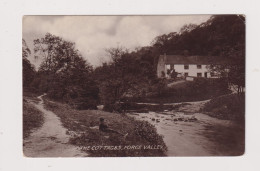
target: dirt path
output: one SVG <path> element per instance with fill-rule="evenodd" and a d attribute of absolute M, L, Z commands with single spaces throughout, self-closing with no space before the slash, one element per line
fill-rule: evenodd
<path fill-rule="evenodd" d="M 159 134 L 162 135 L 165 142 L 168 148 L 167 155 L 170 156 L 219 156 L 240 155 L 243 151 L 243 144 L 242 140 L 236 139 L 239 129 L 237 129 L 235 124 L 230 121 L 226 120 L 220 120 L 201 113 L 199 113 L 199 109 L 205 104 L 205 100 L 201 102 L 193 102 L 180 107 L 177 111 L 170 111 L 159 113 L 154 112 L 144 113 L 139 113 L 136 115 L 129 114 L 139 120 L 143 120 L 147 121 L 155 126 Z M 194 121 L 188 121 L 189 118 L 194 118 L 194 117 L 198 120 Z M 183 118 L 183 121 L 176 120 L 179 118 Z"/>
<path fill-rule="evenodd" d="M 24 155 L 28 157 L 82 157 L 87 156 L 87 154 L 83 152 L 75 146 L 71 145 L 68 143 L 70 136 L 66 134 L 66 130 L 62 125 L 59 118 L 52 112 L 45 109 L 43 105 L 42 94 L 42 96 L 37 97 L 41 100 L 38 104 L 31 102 L 38 109 L 44 114 L 44 123 L 41 128 L 38 129 L 33 132 L 32 132 L 30 136 L 24 140 L 24 148 L 23 146 Z"/>

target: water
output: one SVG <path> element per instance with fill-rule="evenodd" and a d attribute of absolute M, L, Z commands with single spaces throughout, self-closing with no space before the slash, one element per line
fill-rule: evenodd
<path fill-rule="evenodd" d="M 213 125 L 227 125 L 231 122 L 210 117 L 204 114 L 198 113 L 188 114 L 188 115 L 183 112 L 169 111 L 171 112 L 158 113 L 154 112 L 144 113 L 136 113 L 135 115 L 129 114 L 130 116 L 134 117 L 139 120 L 147 121 L 156 127 L 158 134 L 162 135 L 165 143 L 168 148 L 167 155 L 170 156 L 203 156 L 222 155 L 226 155 L 216 150 L 219 145 L 214 142 L 209 140 L 204 134 L 205 132 L 210 133 L 215 132 L 211 130 L 206 126 Z M 196 117 L 196 121 L 187 122 L 181 121 L 174 121 L 174 119 L 181 118 L 188 119 Z"/>

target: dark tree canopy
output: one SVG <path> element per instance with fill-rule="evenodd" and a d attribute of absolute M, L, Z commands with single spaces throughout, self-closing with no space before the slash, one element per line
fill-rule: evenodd
<path fill-rule="evenodd" d="M 64 40 L 60 37 L 47 33 L 43 38 L 34 40 L 34 47 L 35 57 L 42 60 L 38 73 L 38 78 L 40 79 L 35 79 L 34 84 L 40 91 L 48 93 L 49 97 L 54 99 L 63 101 L 82 109 L 87 108 L 95 108 L 98 100 L 98 89 L 92 77 L 93 68 L 82 56 L 79 51 L 75 48 L 75 44 L 69 41 Z"/>
<path fill-rule="evenodd" d="M 23 38 L 22 41 L 22 57 L 23 73 L 23 87 L 25 88 L 29 88 L 32 81 L 33 81 L 35 74 L 36 73 L 35 68 L 30 62 L 28 59 L 28 58 L 31 53 L 31 52 L 27 45 L 25 40 Z"/>

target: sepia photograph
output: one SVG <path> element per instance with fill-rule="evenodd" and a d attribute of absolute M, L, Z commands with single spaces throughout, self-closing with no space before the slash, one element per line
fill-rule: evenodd
<path fill-rule="evenodd" d="M 22 22 L 22 116 L 23 133 L 22 140 L 23 156 L 30 158 L 55 157 L 182 157 L 242 156 L 245 152 L 245 97 L 246 89 L 245 85 L 246 37 L 246 16 L 241 14 L 201 15 L 192 15 L 45 15 L 23 15 Z"/>

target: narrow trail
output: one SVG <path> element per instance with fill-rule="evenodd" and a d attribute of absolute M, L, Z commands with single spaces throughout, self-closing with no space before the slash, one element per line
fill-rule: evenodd
<path fill-rule="evenodd" d="M 70 136 L 66 134 L 67 129 L 64 128 L 59 118 L 52 112 L 45 109 L 43 103 L 42 96 L 44 95 L 37 97 L 41 100 L 38 104 L 31 102 L 34 106 L 44 114 L 44 123 L 41 128 L 38 129 L 31 133 L 31 134 L 28 138 L 24 139 L 23 146 L 23 151 L 25 156 L 28 157 L 84 157 L 88 155 L 87 153 L 82 152 L 79 148 L 68 143 Z"/>

